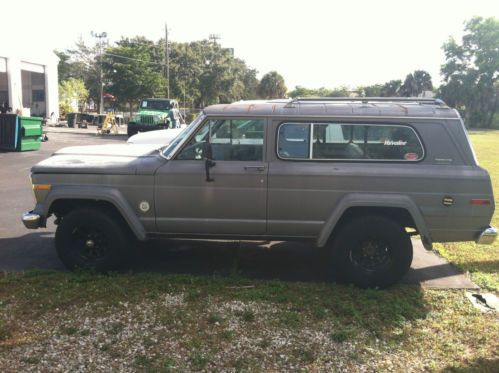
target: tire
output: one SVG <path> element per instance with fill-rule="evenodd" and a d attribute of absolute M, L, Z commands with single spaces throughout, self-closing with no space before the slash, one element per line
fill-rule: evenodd
<path fill-rule="evenodd" d="M 385 288 L 399 281 L 409 269 L 412 262 L 413 252 L 412 243 L 404 228 L 391 219 L 380 216 L 365 216 L 348 221 L 341 226 L 333 238 L 330 256 L 330 266 L 333 270 L 333 274 L 339 281 L 351 283 L 362 288 Z"/>
<path fill-rule="evenodd" d="M 127 130 L 127 134 L 128 138 L 138 133 L 137 129 L 128 127 Z"/>
<path fill-rule="evenodd" d="M 81 269 L 87 269 L 99 272 L 106 272 L 120 268 L 130 256 L 132 247 L 133 237 L 119 217 L 97 208 L 79 208 L 69 213 L 61 219 L 55 234 L 55 245 L 58 256 L 64 265 L 70 270 Z"/>

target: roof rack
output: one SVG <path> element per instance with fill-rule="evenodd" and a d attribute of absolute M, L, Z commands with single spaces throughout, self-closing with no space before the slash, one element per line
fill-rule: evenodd
<path fill-rule="evenodd" d="M 404 97 L 298 97 L 291 100 L 287 103 L 286 107 L 292 107 L 293 104 L 298 103 L 313 103 L 336 102 L 359 102 L 364 103 L 387 102 L 392 102 L 401 103 L 405 102 L 409 103 L 428 104 L 438 105 L 442 106 L 446 106 L 446 103 L 440 99 L 426 98 Z"/>

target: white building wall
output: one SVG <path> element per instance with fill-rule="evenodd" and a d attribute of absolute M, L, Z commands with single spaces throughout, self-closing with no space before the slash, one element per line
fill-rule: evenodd
<path fill-rule="evenodd" d="M 53 117 L 56 121 L 59 116 L 59 106 L 58 83 L 58 63 L 55 63 L 45 66 L 45 76 L 46 98 L 47 116 L 50 117 L 52 113 L 54 113 Z"/>
<path fill-rule="evenodd" d="M 58 64 L 58 58 L 55 54 L 51 53 L 45 56 L 37 56 L 13 55 L 13 53 L 5 53 L 4 55 L 0 49 L 0 57 L 5 60 L 8 84 L 9 98 L 9 103 L 14 113 L 23 111 L 23 93 L 22 86 L 23 84 L 21 71 L 23 68 L 33 71 L 45 73 L 45 93 L 46 113 L 48 117 L 52 112 L 55 121 L 59 116 L 58 74 L 57 68 Z"/>
<path fill-rule="evenodd" d="M 12 108 L 12 111 L 15 113 L 23 110 L 22 101 L 22 84 L 20 62 L 18 59 L 10 57 L 12 58 L 6 58 L 7 66 L 7 75 L 9 95 L 9 104 Z"/>

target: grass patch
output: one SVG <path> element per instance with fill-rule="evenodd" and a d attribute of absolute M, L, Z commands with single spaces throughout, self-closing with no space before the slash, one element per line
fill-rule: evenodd
<path fill-rule="evenodd" d="M 415 286 L 396 286 L 384 291 L 364 290 L 338 284 L 261 281 L 230 277 L 190 276 L 153 273 L 101 275 L 78 273 L 40 272 L 26 276 L 22 274 L 7 275 L 0 279 L 0 301 L 9 305 L 9 313 L 16 321 L 16 332 L 8 338 L 9 345 L 0 345 L 0 354 L 21 360 L 33 346 L 49 346 L 47 353 L 64 360 L 66 370 L 77 370 L 77 366 L 72 365 L 71 348 L 92 356 L 103 356 L 113 370 L 112 362 L 130 359 L 131 369 L 150 371 L 169 371 L 163 367 L 166 356 L 172 359 L 171 370 L 247 370 L 265 370 L 272 367 L 278 370 L 294 370 L 312 365 L 318 369 L 326 371 L 350 361 L 353 370 L 384 370 L 387 358 L 393 365 L 395 370 L 414 365 L 428 367 L 429 361 L 438 369 L 467 366 L 473 362 L 495 356 L 499 332 L 495 315 L 479 313 L 468 303 L 462 291 L 446 291 L 424 290 Z M 235 292 L 229 288 L 251 285 L 255 287 Z M 42 371 L 48 363 L 43 360 L 37 365 Z M 7 353 L 12 346 L 17 346 L 16 353 Z M 232 311 L 220 305 L 231 305 Z M 218 323 L 224 327 L 214 327 Z"/>
<path fill-rule="evenodd" d="M 7 339 L 11 336 L 11 332 L 10 329 L 7 324 L 4 320 L 0 319 L 0 342 L 5 340 Z"/>

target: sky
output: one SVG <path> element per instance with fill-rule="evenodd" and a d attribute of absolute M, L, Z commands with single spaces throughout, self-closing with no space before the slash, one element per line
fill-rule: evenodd
<path fill-rule="evenodd" d="M 183 42 L 205 39 L 211 34 L 219 34 L 221 46 L 235 49 L 235 55 L 257 70 L 259 77 L 273 69 L 282 74 L 290 91 L 298 84 L 309 88 L 369 85 L 395 79 L 404 79 L 407 74 L 417 69 L 428 70 L 437 86 L 440 80 L 439 71 L 445 57 L 440 46 L 451 36 L 460 39 L 465 21 L 476 15 L 499 18 L 499 0 L 420 0 L 416 1 L 366 0 L 347 1 L 321 0 L 294 1 L 266 0 L 214 0 L 204 1 L 182 0 L 135 1 L 97 0 L 73 1 L 10 0 L 9 13 L 3 11 L 0 26 L 0 54 L 3 47 L 47 50 L 71 48 L 80 37 L 92 43 L 91 31 L 107 33 L 111 42 L 126 37 L 141 35 L 154 40 L 164 37 L 167 22 L 171 41 Z"/>

